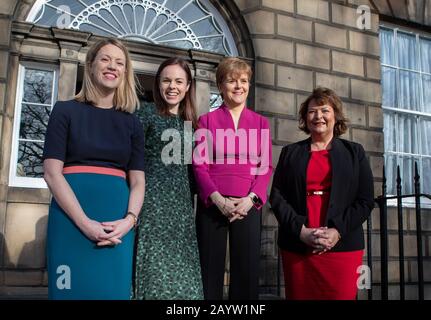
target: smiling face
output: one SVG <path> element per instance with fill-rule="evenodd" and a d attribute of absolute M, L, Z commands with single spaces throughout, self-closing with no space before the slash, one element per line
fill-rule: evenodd
<path fill-rule="evenodd" d="M 178 107 L 180 103 L 184 98 L 189 89 L 190 85 L 189 80 L 187 77 L 187 73 L 178 64 L 166 66 L 160 73 L 160 82 L 159 86 L 160 94 L 162 98 L 166 103 L 170 109 Z"/>
<path fill-rule="evenodd" d="M 231 74 L 227 75 L 223 82 L 220 84 L 219 89 L 223 97 L 225 104 L 232 108 L 245 106 L 246 101 L 248 96 L 249 88 L 250 84 L 248 74 L 243 72 L 238 74 Z"/>
<path fill-rule="evenodd" d="M 101 92 L 108 93 L 113 93 L 120 85 L 123 80 L 126 69 L 126 58 L 124 52 L 119 47 L 109 44 L 102 47 L 98 52 L 91 66 L 91 72 L 94 83 Z"/>
<path fill-rule="evenodd" d="M 317 105 L 315 100 L 313 98 L 308 105 L 307 117 L 306 118 L 307 127 L 310 132 L 312 136 L 317 135 L 332 136 L 334 131 L 335 122 L 335 115 L 334 110 L 332 106 L 328 104 L 321 105 Z"/>

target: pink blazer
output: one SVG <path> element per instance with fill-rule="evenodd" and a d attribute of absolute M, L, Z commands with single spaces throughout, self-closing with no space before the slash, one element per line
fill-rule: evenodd
<path fill-rule="evenodd" d="M 242 111 L 236 132 L 232 117 L 226 106 L 222 105 L 219 109 L 202 115 L 199 119 L 199 128 L 195 133 L 197 143 L 193 153 L 193 167 L 200 198 L 209 207 L 212 203 L 209 197 L 215 190 L 226 196 L 243 197 L 254 191 L 264 204 L 267 199 L 267 190 L 272 172 L 272 144 L 269 123 L 266 118 L 246 108 Z"/>

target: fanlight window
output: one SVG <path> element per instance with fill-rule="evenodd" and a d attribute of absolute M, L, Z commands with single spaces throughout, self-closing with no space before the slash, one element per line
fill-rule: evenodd
<path fill-rule="evenodd" d="M 115 37 L 189 49 L 197 49 L 210 51 L 228 55 L 238 55 L 237 51 L 231 34 L 224 19 L 208 0 L 75 0 L 38 0 L 31 11 L 27 20 L 41 25 L 80 30 L 104 36 Z"/>

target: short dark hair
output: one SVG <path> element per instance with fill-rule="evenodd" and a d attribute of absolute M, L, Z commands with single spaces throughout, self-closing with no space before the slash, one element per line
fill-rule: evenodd
<path fill-rule="evenodd" d="M 318 106 L 328 104 L 333 108 L 335 116 L 334 136 L 338 137 L 347 131 L 347 124 L 348 120 L 345 116 L 343 112 L 343 107 L 342 102 L 338 95 L 332 90 L 328 88 L 323 87 L 319 87 L 314 89 L 312 93 L 301 105 L 299 111 L 299 129 L 303 131 L 308 134 L 310 134 L 310 131 L 307 126 L 307 118 L 308 106 L 313 99 Z"/>

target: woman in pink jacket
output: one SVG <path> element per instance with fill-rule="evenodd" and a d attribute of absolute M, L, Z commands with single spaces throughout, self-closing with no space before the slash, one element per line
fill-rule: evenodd
<path fill-rule="evenodd" d="M 237 58 L 225 58 L 218 67 L 216 74 L 217 85 L 224 101 L 223 105 L 215 111 L 202 115 L 199 119 L 199 128 L 195 134 L 197 142 L 193 155 L 193 166 L 199 192 L 199 198 L 196 217 L 197 231 L 205 299 L 223 299 L 223 291 L 227 235 L 229 231 L 230 275 L 229 299 L 258 299 L 261 216 L 261 208 L 267 199 L 267 189 L 272 172 L 271 137 L 268 120 L 264 117 L 248 109 L 246 105 L 252 71 L 247 63 Z"/>

